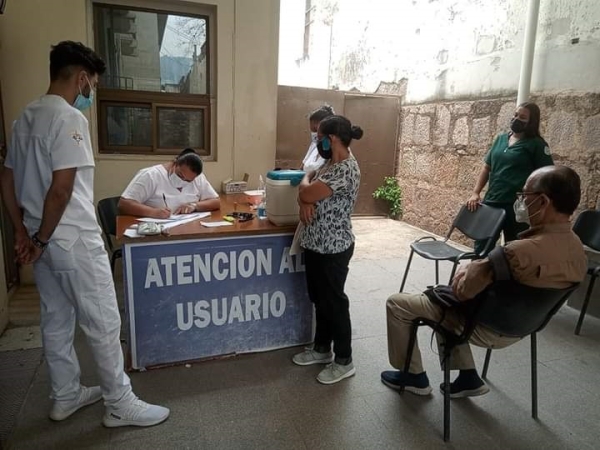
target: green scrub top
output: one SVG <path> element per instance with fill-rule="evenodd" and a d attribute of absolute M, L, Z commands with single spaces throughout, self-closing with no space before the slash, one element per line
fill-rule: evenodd
<path fill-rule="evenodd" d="M 530 138 L 524 138 L 509 146 L 510 133 L 504 133 L 497 136 L 484 161 L 490 167 L 489 186 L 483 201 L 501 203 L 513 203 L 516 199 L 516 193 L 523 190 L 524 184 L 531 173 L 538 168 L 554 164 L 548 145 L 543 139 L 538 137 Z"/>

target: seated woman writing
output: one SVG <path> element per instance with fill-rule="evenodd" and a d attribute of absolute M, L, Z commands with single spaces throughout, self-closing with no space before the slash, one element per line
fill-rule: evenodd
<path fill-rule="evenodd" d="M 219 197 L 202 172 L 203 168 L 202 159 L 191 149 L 185 149 L 175 160 L 143 169 L 138 172 L 122 194 L 118 204 L 120 214 L 164 219 L 169 217 L 173 214 L 188 214 L 193 212 L 218 210 L 221 206 Z"/>

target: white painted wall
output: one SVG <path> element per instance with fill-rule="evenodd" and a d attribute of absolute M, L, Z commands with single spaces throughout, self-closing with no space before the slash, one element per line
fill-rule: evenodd
<path fill-rule="evenodd" d="M 395 81 L 408 78 L 407 102 L 513 93 L 517 90 L 526 16 L 527 0 L 370 0 L 368 4 L 359 0 L 337 0 L 338 11 L 333 20 L 331 67 L 329 69 L 329 26 L 318 20 L 313 26 L 321 45 L 311 50 L 310 63 L 297 65 L 296 71 L 288 60 L 298 46 L 302 48 L 304 13 L 298 14 L 291 4 L 304 2 L 281 0 L 281 35 L 279 83 L 324 88 L 335 86 L 345 90 L 355 87 L 364 92 L 374 92 L 381 81 Z M 597 92 L 600 88 L 600 2 L 596 0 L 541 0 L 532 83 L 532 92 L 567 91 Z M 317 7 L 331 0 L 314 0 Z M 300 33 L 300 37 L 288 36 L 288 32 Z M 330 83 L 324 82 L 330 69 Z M 570 42 L 575 38 L 580 39 L 576 45 Z M 299 32 L 298 21 L 302 26 Z"/>

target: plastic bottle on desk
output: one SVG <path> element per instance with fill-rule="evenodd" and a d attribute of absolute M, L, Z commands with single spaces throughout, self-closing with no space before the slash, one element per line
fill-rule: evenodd
<path fill-rule="evenodd" d="M 267 218 L 266 211 L 266 201 L 267 203 L 266 194 L 266 188 L 264 180 L 262 176 L 263 175 L 259 175 L 259 188 L 262 192 L 262 198 L 257 208 L 257 215 L 259 219 L 265 219 Z"/>

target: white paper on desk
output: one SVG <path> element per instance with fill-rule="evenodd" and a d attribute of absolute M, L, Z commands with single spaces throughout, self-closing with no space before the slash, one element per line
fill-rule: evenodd
<path fill-rule="evenodd" d="M 127 237 L 133 238 L 142 237 L 139 233 L 138 235 L 137 229 L 131 228 L 129 228 L 124 231 L 123 235 Z"/>
<path fill-rule="evenodd" d="M 145 218 L 137 218 L 136 221 L 141 222 L 167 223 L 185 220 L 185 221 L 198 219 L 207 217 L 211 215 L 211 212 L 200 212 L 196 213 L 188 214 L 183 214 L 171 215 L 168 219 Z"/>
<path fill-rule="evenodd" d="M 300 238 L 305 227 L 303 223 L 301 222 L 300 221 L 296 229 L 289 253 L 291 255 L 296 255 L 300 254 L 303 250 L 301 246 L 300 245 Z"/>
<path fill-rule="evenodd" d="M 190 215 L 185 219 L 179 220 L 169 222 L 162 225 L 163 231 L 181 225 L 194 221 L 199 219 L 199 217 L 189 217 Z"/>
<path fill-rule="evenodd" d="M 207 222 L 201 221 L 200 223 L 202 226 L 211 228 L 213 227 L 230 226 L 234 224 L 232 223 L 227 221 L 223 221 Z"/>

